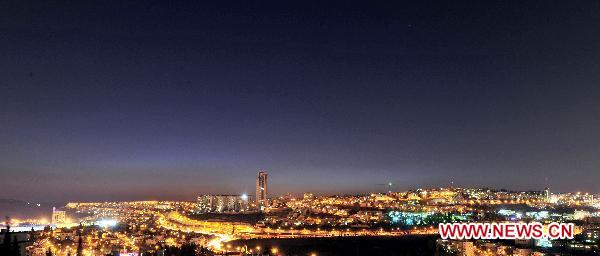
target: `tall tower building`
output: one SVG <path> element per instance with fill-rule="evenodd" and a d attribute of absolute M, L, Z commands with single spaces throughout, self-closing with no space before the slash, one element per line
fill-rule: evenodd
<path fill-rule="evenodd" d="M 58 226 L 62 225 L 66 223 L 66 212 L 64 211 L 58 210 L 54 207 L 53 206 L 52 213 L 52 225 L 57 226 Z"/>
<path fill-rule="evenodd" d="M 550 197 L 551 195 L 550 190 L 549 188 L 545 188 L 544 193 L 544 195 L 546 202 L 550 202 Z"/>
<path fill-rule="evenodd" d="M 259 171 L 258 174 L 256 186 L 256 206 L 260 211 L 264 210 L 264 208 L 268 206 L 268 202 L 267 197 L 268 196 L 267 191 L 268 186 L 267 179 L 268 174 L 264 171 Z"/>

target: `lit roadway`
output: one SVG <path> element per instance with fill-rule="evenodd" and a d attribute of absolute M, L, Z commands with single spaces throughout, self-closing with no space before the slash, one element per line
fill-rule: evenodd
<path fill-rule="evenodd" d="M 401 236 L 409 234 L 437 234 L 437 228 L 433 227 L 419 228 L 421 229 L 401 230 L 398 229 L 388 230 L 381 229 L 377 230 L 370 230 L 366 229 L 355 231 L 349 229 L 341 230 L 316 230 L 316 231 L 305 229 L 284 229 L 256 228 L 245 223 L 233 222 L 204 221 L 194 220 L 176 212 L 171 212 L 165 216 L 161 214 L 158 219 L 158 223 L 162 228 L 181 231 L 208 234 L 216 236 L 214 240 L 209 242 L 209 246 L 220 251 L 223 242 L 239 239 L 249 239 L 254 238 L 258 239 L 271 238 L 298 238 L 321 237 L 354 236 Z"/>

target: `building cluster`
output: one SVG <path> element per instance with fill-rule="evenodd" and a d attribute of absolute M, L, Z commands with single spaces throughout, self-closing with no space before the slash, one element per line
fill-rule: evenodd
<path fill-rule="evenodd" d="M 229 213 L 246 212 L 251 210 L 254 206 L 251 202 L 250 196 L 244 194 L 242 195 L 203 195 L 198 197 L 197 200 L 198 205 L 197 210 L 198 213 L 216 212 L 219 213 Z"/>
<path fill-rule="evenodd" d="M 146 201 L 129 202 L 72 203 L 70 203 L 62 210 L 53 209 L 53 222 L 41 230 L 31 232 L 36 238 L 22 250 L 20 255 L 39 256 L 53 255 L 57 256 L 78 255 L 90 256 L 95 255 L 139 255 L 144 252 L 154 256 L 158 253 L 163 253 L 171 247 L 178 247 L 191 243 L 206 246 L 213 235 L 192 233 L 166 228 L 160 225 L 160 219 L 166 215 L 178 212 L 191 212 L 195 207 L 196 203 L 186 202 Z"/>
<path fill-rule="evenodd" d="M 256 192 L 255 196 L 246 194 L 238 195 L 202 195 L 197 197 L 197 206 L 196 213 L 234 213 L 258 211 L 264 211 L 269 206 L 268 189 L 268 173 L 265 171 L 259 171 L 256 182 Z"/>
<path fill-rule="evenodd" d="M 307 193 L 298 198 L 290 194 L 278 197 L 269 197 L 267 173 L 261 170 L 256 177 L 256 195 L 200 195 L 195 202 L 161 201 L 104 202 L 72 202 L 61 208 L 53 208 L 51 221 L 27 221 L 27 223 L 45 223 L 46 228 L 23 233 L 27 236 L 20 245 L 20 255 L 42 256 L 50 252 L 58 256 L 76 255 L 78 248 L 86 255 L 131 254 L 145 252 L 155 253 L 164 252 L 170 247 L 180 247 L 191 243 L 208 251 L 223 252 L 223 241 L 234 239 L 319 237 L 338 236 L 397 236 L 409 234 L 436 234 L 438 223 L 459 222 L 573 222 L 576 226 L 576 239 L 569 240 L 485 241 L 473 241 L 437 240 L 438 255 L 514 255 L 535 256 L 550 253 L 554 255 L 567 255 L 574 252 L 598 252 L 600 224 L 600 197 L 583 193 L 553 193 L 548 189 L 537 191 L 513 191 L 482 188 L 438 188 L 356 195 L 340 195 L 326 196 Z"/>

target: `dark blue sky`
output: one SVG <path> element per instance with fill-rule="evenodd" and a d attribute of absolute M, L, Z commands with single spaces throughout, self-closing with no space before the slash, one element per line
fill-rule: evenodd
<path fill-rule="evenodd" d="M 94 4 L 89 1 L 2 1 L 0 7 L 0 197 L 42 200 L 191 199 L 201 193 L 252 193 L 257 169 L 268 169 L 272 194 L 291 192 L 339 193 L 378 192 L 386 189 L 376 184 L 394 181 L 396 190 L 448 185 L 451 181 L 460 186 L 487 186 L 512 189 L 541 189 L 549 185 L 553 190 L 599 192 L 600 139 L 600 1 L 568 1 L 456 1 L 409 3 L 362 2 L 252 1 L 208 3 L 176 1 L 100 1 Z"/>

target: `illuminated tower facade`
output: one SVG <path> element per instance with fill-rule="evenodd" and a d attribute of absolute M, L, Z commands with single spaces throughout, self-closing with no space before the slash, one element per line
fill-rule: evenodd
<path fill-rule="evenodd" d="M 266 171 L 259 171 L 258 174 L 256 186 L 256 207 L 261 211 L 265 209 L 268 205 L 267 192 L 268 186 L 267 177 L 268 175 Z"/>
<path fill-rule="evenodd" d="M 54 207 L 53 206 L 52 217 L 52 224 L 55 226 L 59 226 L 66 223 L 66 213 L 67 212 L 58 210 Z"/>

